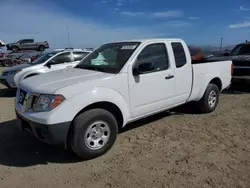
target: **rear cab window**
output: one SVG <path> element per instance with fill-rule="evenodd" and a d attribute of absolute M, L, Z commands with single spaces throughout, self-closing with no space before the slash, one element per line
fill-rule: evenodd
<path fill-rule="evenodd" d="M 184 49 L 182 43 L 178 42 L 172 42 L 171 45 L 173 50 L 175 61 L 176 68 L 180 68 L 184 66 L 187 62 L 186 54 Z"/>

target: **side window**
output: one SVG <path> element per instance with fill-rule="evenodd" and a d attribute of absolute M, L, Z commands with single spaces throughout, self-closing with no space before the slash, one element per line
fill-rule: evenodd
<path fill-rule="evenodd" d="M 168 69 L 169 64 L 167 51 L 164 43 L 158 43 L 156 44 L 152 44 L 145 47 L 138 56 L 135 64 L 137 67 L 142 64 L 147 63 L 152 63 L 154 67 L 154 70 L 150 72 L 154 72 Z"/>
<path fill-rule="evenodd" d="M 27 39 L 28 40 L 23 40 L 19 42 L 23 44 L 28 43 L 33 43 L 34 41 L 35 40 L 31 40 Z"/>
<path fill-rule="evenodd" d="M 75 52 L 73 53 L 74 59 L 74 61 L 79 61 L 83 59 L 88 53 L 86 52 Z"/>
<path fill-rule="evenodd" d="M 52 61 L 54 61 L 53 65 L 60 64 L 68 62 L 71 62 L 70 53 L 71 52 L 67 52 L 67 53 L 60 54 L 53 58 Z"/>
<path fill-rule="evenodd" d="M 183 47 L 181 43 L 179 42 L 175 42 L 171 43 L 171 44 L 173 51 L 174 54 L 176 67 L 179 68 L 183 66 L 187 63 L 186 55 Z"/>

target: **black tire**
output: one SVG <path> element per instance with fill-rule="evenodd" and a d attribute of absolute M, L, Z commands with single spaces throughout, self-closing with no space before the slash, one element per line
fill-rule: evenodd
<path fill-rule="evenodd" d="M 198 103 L 198 108 L 201 113 L 208 113 L 213 112 L 216 108 L 218 104 L 219 100 L 219 96 L 220 92 L 217 85 L 210 83 L 207 87 L 205 92 L 203 96 Z M 213 102 L 209 103 L 210 100 L 209 100 L 213 93 L 214 95 L 213 99 L 214 100 L 210 99 L 215 102 Z"/>
<path fill-rule="evenodd" d="M 39 51 L 44 51 L 45 50 L 45 46 L 41 45 L 39 47 Z"/>
<path fill-rule="evenodd" d="M 83 159 L 86 160 L 90 159 L 95 158 L 104 154 L 109 151 L 115 142 L 118 132 L 118 124 L 116 118 L 109 112 L 103 109 L 91 109 L 77 116 L 73 121 L 72 128 L 69 134 L 69 144 L 74 152 Z M 91 142 L 91 140 L 89 144 L 85 142 L 87 142 L 87 138 L 88 136 L 89 140 L 95 139 L 91 136 L 92 133 L 88 134 L 88 131 L 92 124 L 98 121 L 103 121 L 104 123 L 105 124 L 100 124 L 100 127 L 105 125 L 109 126 L 109 131 L 103 133 L 103 137 L 105 133 L 109 136 L 106 143 L 100 148 L 95 148 L 97 149 L 90 148 Z M 105 141 L 102 142 L 105 143 Z M 101 130 L 100 128 L 99 131 Z M 93 141 L 92 144 L 94 143 Z"/>
<path fill-rule="evenodd" d="M 12 48 L 11 46 L 11 50 L 14 52 L 18 52 L 19 50 L 19 48 L 17 46 L 13 46 Z"/>

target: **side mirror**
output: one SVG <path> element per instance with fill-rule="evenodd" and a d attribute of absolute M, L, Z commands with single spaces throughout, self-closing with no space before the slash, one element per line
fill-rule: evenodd
<path fill-rule="evenodd" d="M 46 67 L 51 68 L 51 64 L 52 65 L 56 62 L 52 60 L 48 62 L 45 66 L 48 66 Z"/>
<path fill-rule="evenodd" d="M 143 74 L 147 72 L 153 71 L 155 68 L 154 63 L 151 63 L 147 62 L 142 64 L 140 64 L 137 68 L 136 66 L 133 70 L 133 75 L 136 75 Z"/>
<path fill-rule="evenodd" d="M 222 55 L 227 56 L 231 55 L 228 53 L 230 52 L 226 52 Z"/>

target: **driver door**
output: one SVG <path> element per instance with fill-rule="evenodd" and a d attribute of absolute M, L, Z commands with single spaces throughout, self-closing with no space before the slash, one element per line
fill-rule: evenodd
<path fill-rule="evenodd" d="M 131 106 L 132 114 L 133 118 L 134 118 L 157 111 L 170 107 L 174 102 L 173 98 L 175 93 L 175 88 L 174 67 L 170 63 L 171 60 L 169 59 L 167 47 L 165 43 L 155 43 L 145 46 L 142 50 L 137 57 L 132 66 L 129 67 L 129 89 Z M 133 68 L 149 63 L 154 65 L 149 71 L 141 72 L 138 76 L 133 73 Z"/>

